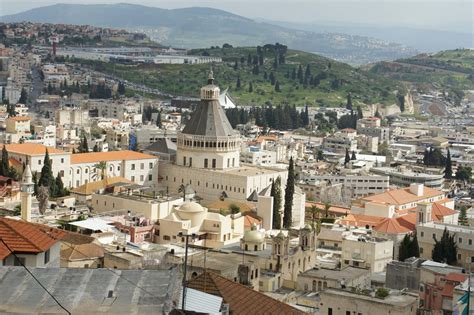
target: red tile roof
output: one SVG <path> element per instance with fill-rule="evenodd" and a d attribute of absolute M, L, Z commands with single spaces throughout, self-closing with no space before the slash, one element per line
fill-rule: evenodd
<path fill-rule="evenodd" d="M 388 234 L 397 234 L 408 233 L 412 231 L 406 227 L 399 224 L 399 222 L 394 218 L 386 218 L 372 228 L 375 230 L 375 231 Z"/>
<path fill-rule="evenodd" d="M 448 273 L 444 278 L 445 280 L 450 281 L 461 283 L 465 281 L 467 278 L 468 277 L 467 274 L 458 273 L 454 272 L 450 272 L 452 273 Z"/>
<path fill-rule="evenodd" d="M 365 215 L 361 214 L 350 214 L 345 217 L 338 220 L 338 223 L 345 225 L 353 226 L 358 227 L 365 227 L 367 224 L 370 227 L 374 226 L 378 224 L 385 219 L 384 217 L 374 216 Z"/>
<path fill-rule="evenodd" d="M 0 218 L 0 237 L 14 252 L 21 253 L 31 253 L 35 254 L 46 251 L 50 248 L 65 236 L 65 232 L 51 227 L 19 220 L 4 218 Z M 7 247 L 0 241 L 0 259 L 4 259 L 11 254 Z"/>
<path fill-rule="evenodd" d="M 423 196 L 418 196 L 410 191 L 410 187 L 405 187 L 407 188 L 394 189 L 378 194 L 365 197 L 361 199 L 368 202 L 373 202 L 386 204 L 401 205 L 409 203 L 418 201 L 432 197 L 433 197 L 445 194 L 443 192 L 429 187 L 423 187 Z"/>
<path fill-rule="evenodd" d="M 235 315 L 259 314 L 278 315 L 297 315 L 305 313 L 286 304 L 272 298 L 260 292 L 256 291 L 211 272 L 205 272 L 189 281 L 188 287 L 207 293 L 222 297 L 225 303 L 229 304 L 230 312 Z"/>
<path fill-rule="evenodd" d="M 449 208 L 439 203 L 436 202 L 432 204 L 432 219 L 435 221 L 442 221 L 443 219 L 443 217 L 455 214 L 458 212 L 454 210 Z"/>

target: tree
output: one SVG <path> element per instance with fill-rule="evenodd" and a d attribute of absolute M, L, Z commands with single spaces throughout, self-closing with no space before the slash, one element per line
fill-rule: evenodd
<path fill-rule="evenodd" d="M 281 227 L 281 216 L 280 212 L 281 208 L 281 179 L 279 175 L 276 180 L 272 182 L 271 191 L 271 195 L 273 198 L 273 210 L 272 227 L 275 229 L 280 229 Z"/>
<path fill-rule="evenodd" d="M 346 148 L 344 163 L 344 167 L 345 166 L 349 163 L 351 159 L 350 160 L 349 150 Z"/>
<path fill-rule="evenodd" d="M 405 99 L 403 94 L 399 93 L 397 94 L 397 98 L 399 102 L 400 111 L 403 113 L 405 110 Z"/>
<path fill-rule="evenodd" d="M 314 231 L 315 229 L 315 223 L 320 214 L 319 215 L 320 209 L 315 205 L 311 205 L 310 210 L 312 222 L 312 227 Z"/>
<path fill-rule="evenodd" d="M 435 243 L 434 247 L 432 251 L 432 259 L 437 262 L 448 263 L 446 264 L 452 265 L 457 262 L 457 245 L 455 239 L 455 234 L 451 235 L 445 226 L 442 237 L 439 241 L 434 236 Z"/>
<path fill-rule="evenodd" d="M 289 162 L 288 175 L 287 184 L 285 190 L 285 200 L 284 209 L 283 224 L 284 228 L 289 229 L 292 224 L 292 216 L 293 198 L 295 187 L 295 179 L 294 166 L 293 157 L 291 157 Z"/>
<path fill-rule="evenodd" d="M 43 187 L 48 187 L 49 189 L 49 194 L 50 196 L 54 196 L 55 190 L 55 181 L 54 177 L 52 173 L 52 167 L 51 160 L 49 157 L 49 153 L 47 149 L 46 150 L 46 151 L 39 181 L 39 185 Z"/>
<path fill-rule="evenodd" d="M 53 92 L 53 88 L 51 84 L 51 82 L 49 82 L 47 88 L 47 92 L 50 96 Z"/>
<path fill-rule="evenodd" d="M 399 246 L 399 255 L 398 259 L 399 261 L 403 261 L 408 258 L 413 257 L 419 257 L 420 253 L 419 252 L 419 248 L 416 233 L 414 237 L 412 237 L 408 234 L 406 234 L 403 239 Z"/>
<path fill-rule="evenodd" d="M 382 118 L 382 116 L 378 110 L 379 109 L 377 109 L 374 115 L 374 116 L 378 118 Z"/>
<path fill-rule="evenodd" d="M 55 181 L 55 193 L 53 197 L 62 197 L 66 195 L 66 193 L 62 179 L 60 175 L 60 173 L 58 173 L 56 178 Z"/>
<path fill-rule="evenodd" d="M 280 84 L 278 80 L 277 80 L 275 84 L 275 91 L 277 92 L 281 92 Z"/>
<path fill-rule="evenodd" d="M 316 156 L 317 161 L 321 161 L 324 160 L 324 152 L 322 150 L 318 150 L 317 153 L 317 158 Z"/>
<path fill-rule="evenodd" d="M 33 172 L 32 177 L 32 179 L 34 187 L 34 193 L 32 193 L 36 196 L 38 193 L 38 181 L 37 172 Z"/>
<path fill-rule="evenodd" d="M 351 160 L 357 160 L 356 156 L 355 151 L 352 151 Z"/>
<path fill-rule="evenodd" d="M 82 153 L 88 153 L 89 151 L 87 138 L 84 132 L 82 139 L 79 149 L 79 152 Z"/>
<path fill-rule="evenodd" d="M 240 76 L 238 79 L 237 77 L 236 85 L 236 89 L 239 90 L 241 89 L 241 81 Z"/>
<path fill-rule="evenodd" d="M 467 166 L 459 166 L 457 170 L 455 175 L 457 180 L 460 180 L 470 182 L 472 177 L 472 168 Z"/>
<path fill-rule="evenodd" d="M 125 93 L 125 85 L 121 80 L 118 84 L 118 90 L 117 90 L 119 95 L 124 95 Z"/>
<path fill-rule="evenodd" d="M 96 143 L 93 148 L 93 152 L 99 152 L 99 148 L 97 143 Z"/>
<path fill-rule="evenodd" d="M 358 119 L 362 119 L 363 117 L 363 113 L 360 105 L 358 105 L 357 108 L 357 117 Z"/>
<path fill-rule="evenodd" d="M 183 197 L 183 201 L 186 201 L 186 186 L 185 188 L 184 184 L 181 184 L 178 188 L 178 193 L 181 193 Z"/>
<path fill-rule="evenodd" d="M 460 208 L 460 211 L 458 219 L 458 224 L 460 225 L 467 226 L 469 225 L 468 221 L 467 212 L 467 207 L 464 205 L 463 204 Z"/>
<path fill-rule="evenodd" d="M 28 95 L 26 90 L 23 88 L 22 87 L 20 97 L 18 103 L 26 104 Z"/>
<path fill-rule="evenodd" d="M 102 180 L 106 178 L 107 176 L 107 163 L 104 161 L 102 161 L 94 165 L 95 169 L 96 169 L 96 173 L 99 172 L 100 174 L 100 179 Z"/>
<path fill-rule="evenodd" d="M 230 204 L 229 209 L 233 215 L 234 214 L 240 213 L 240 207 L 235 204 Z"/>
<path fill-rule="evenodd" d="M 449 149 L 448 148 L 447 153 L 445 168 L 444 173 L 444 178 L 449 180 L 450 179 L 452 178 L 452 164 L 451 157 Z"/>
<path fill-rule="evenodd" d="M 9 170 L 9 155 L 5 145 L 4 145 L 2 149 L 2 158 L 0 166 L 0 175 L 4 176 L 8 176 Z"/>
<path fill-rule="evenodd" d="M 252 82 L 249 82 L 249 85 L 248 92 L 251 93 L 253 92 L 253 86 Z"/>
<path fill-rule="evenodd" d="M 346 109 L 351 110 L 353 110 L 352 100 L 351 95 L 349 92 L 347 95 Z"/>

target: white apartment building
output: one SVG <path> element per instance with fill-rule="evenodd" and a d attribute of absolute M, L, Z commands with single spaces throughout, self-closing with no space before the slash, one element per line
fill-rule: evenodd
<path fill-rule="evenodd" d="M 442 189 L 444 184 L 444 174 L 429 174 L 421 172 L 415 172 L 409 169 L 401 167 L 400 168 L 382 167 L 375 167 L 370 169 L 370 172 L 379 175 L 384 175 L 390 177 L 390 184 L 398 186 L 407 186 L 413 183 L 420 184 L 424 185 L 424 186 L 436 189 Z"/>
<path fill-rule="evenodd" d="M 389 176 L 365 175 L 307 175 L 306 177 L 304 174 L 302 180 L 308 185 L 314 185 L 322 181 L 326 181 L 332 185 L 339 184 L 343 184 L 343 195 L 352 199 L 355 199 L 366 196 L 385 192 L 389 187 Z"/>
<path fill-rule="evenodd" d="M 277 154 L 273 151 L 261 150 L 257 147 L 246 147 L 241 150 L 240 155 L 240 162 L 253 165 L 269 165 L 276 164 L 277 160 L 276 159 Z"/>
<path fill-rule="evenodd" d="M 369 269 L 373 272 L 383 272 L 386 268 L 387 263 L 391 261 L 393 257 L 393 241 L 368 235 L 360 234 L 361 235 L 351 234 L 343 237 L 342 246 L 342 251 L 341 264 L 342 268 L 349 266 L 364 268 Z"/>

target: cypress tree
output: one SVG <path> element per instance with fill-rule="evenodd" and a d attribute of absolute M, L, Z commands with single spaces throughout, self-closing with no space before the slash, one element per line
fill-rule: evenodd
<path fill-rule="evenodd" d="M 356 160 L 357 159 L 356 156 L 355 151 L 352 151 L 351 160 Z"/>
<path fill-rule="evenodd" d="M 299 65 L 297 74 L 297 78 L 302 82 L 303 78 L 303 72 L 302 67 L 303 66 Z"/>
<path fill-rule="evenodd" d="M 83 137 L 81 147 L 81 153 L 87 153 L 89 152 L 88 143 L 85 133 L 84 135 L 83 133 Z"/>
<path fill-rule="evenodd" d="M 294 164 L 292 156 L 289 162 L 288 175 L 287 184 L 285 190 L 285 200 L 284 209 L 283 224 L 284 228 L 289 229 L 292 224 L 292 214 L 293 198 L 295 187 L 295 181 Z"/>
<path fill-rule="evenodd" d="M 295 80 L 297 75 L 296 73 L 296 69 L 294 67 L 292 71 L 291 78 L 293 80 Z"/>
<path fill-rule="evenodd" d="M 416 230 L 413 238 L 411 242 L 410 249 L 410 256 L 413 257 L 420 257 L 420 252 L 419 243 L 418 245 Z"/>
<path fill-rule="evenodd" d="M 39 187 L 38 183 L 38 179 L 37 172 L 34 172 L 32 175 L 32 179 L 34 186 L 34 195 L 36 196 L 38 193 L 38 187 Z"/>
<path fill-rule="evenodd" d="M 2 158 L 0 166 L 0 175 L 4 176 L 8 176 L 9 172 L 9 157 L 8 152 L 5 145 L 4 145 L 2 149 Z"/>
<path fill-rule="evenodd" d="M 460 225 L 467 226 L 469 225 L 467 215 L 467 208 L 464 204 L 463 206 L 461 206 L 459 215 L 458 220 L 458 224 Z"/>
<path fill-rule="evenodd" d="M 49 153 L 47 149 L 46 150 L 46 151 L 42 169 L 39 181 L 39 185 L 42 186 L 49 187 L 50 195 L 54 195 L 55 191 L 55 181 L 54 177 L 52 173 L 52 166 L 51 161 L 49 157 Z"/>
<path fill-rule="evenodd" d="M 239 90 L 241 89 L 241 82 L 240 78 L 237 78 L 236 85 L 236 89 Z"/>
<path fill-rule="evenodd" d="M 452 265 L 457 262 L 457 245 L 454 238 L 454 235 L 450 235 L 446 227 L 441 238 L 439 241 L 434 237 L 435 243 L 434 247 L 432 251 L 432 259 L 437 262 L 448 263 L 446 264 Z"/>
<path fill-rule="evenodd" d="M 409 234 L 406 234 L 403 239 L 399 246 L 399 254 L 398 259 L 399 261 L 403 261 L 406 259 L 411 257 L 409 254 L 410 247 L 410 243 L 411 243 Z"/>
<path fill-rule="evenodd" d="M 55 197 L 61 197 L 65 195 L 65 191 L 64 186 L 62 179 L 60 175 L 60 173 L 58 173 L 56 178 L 55 181 Z"/>
<path fill-rule="evenodd" d="M 446 166 L 445 164 L 444 177 L 446 179 L 451 179 L 452 177 L 452 164 L 451 157 L 449 149 L 447 151 Z"/>
<path fill-rule="evenodd" d="M 273 229 L 281 229 L 281 216 L 280 212 L 281 208 L 281 179 L 282 178 L 278 177 L 277 178 L 272 184 L 271 191 L 271 196 L 273 196 L 273 216 L 272 225 Z"/>
<path fill-rule="evenodd" d="M 346 109 L 351 110 L 353 109 L 351 94 L 349 92 L 347 96 Z"/>
<path fill-rule="evenodd" d="M 93 152 L 99 152 L 99 148 L 97 143 L 96 143 L 93 148 Z"/>
<path fill-rule="evenodd" d="M 21 90 L 20 98 L 18 102 L 19 103 L 26 104 L 27 100 L 27 92 L 23 87 Z"/>
<path fill-rule="evenodd" d="M 346 148 L 344 163 L 344 167 L 345 166 L 349 163 L 350 159 L 349 150 Z"/>
<path fill-rule="evenodd" d="M 278 80 L 275 82 L 275 91 L 277 92 L 281 92 L 280 84 Z"/>
<path fill-rule="evenodd" d="M 360 105 L 358 105 L 357 108 L 357 117 L 358 119 L 362 119 L 363 117 L 363 113 Z"/>
<path fill-rule="evenodd" d="M 253 92 L 253 87 L 252 82 L 249 82 L 249 85 L 248 92 L 251 93 Z"/>

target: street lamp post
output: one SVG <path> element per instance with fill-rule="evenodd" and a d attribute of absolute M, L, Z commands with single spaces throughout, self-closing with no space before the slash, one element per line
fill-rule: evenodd
<path fill-rule="evenodd" d="M 195 233 L 189 234 L 184 234 L 183 232 L 179 232 L 177 237 L 185 238 L 185 252 L 184 269 L 183 280 L 182 287 L 183 285 L 182 298 L 182 308 L 183 312 L 185 309 L 185 300 L 186 292 L 187 272 L 187 266 L 188 250 L 189 238 L 195 239 L 196 238 L 196 234 Z"/>

